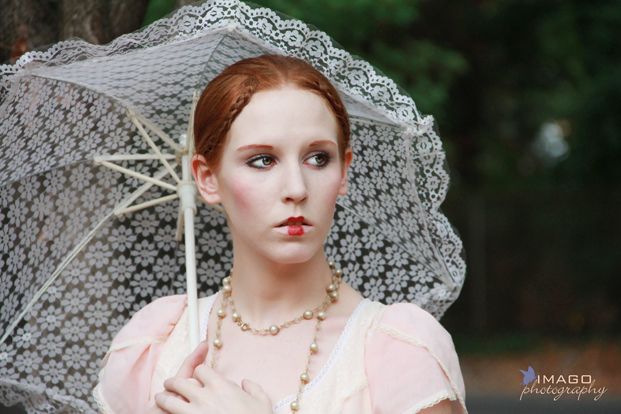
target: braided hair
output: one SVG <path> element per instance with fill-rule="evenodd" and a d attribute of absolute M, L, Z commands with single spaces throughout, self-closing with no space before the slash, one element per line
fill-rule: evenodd
<path fill-rule="evenodd" d="M 340 160 L 344 161 L 346 150 L 349 146 L 350 136 L 350 124 L 346 109 L 335 88 L 325 76 L 303 60 L 292 57 L 276 55 L 265 55 L 258 57 L 241 60 L 227 68 L 209 83 L 202 93 L 197 105 L 194 117 L 194 137 L 196 154 L 204 156 L 209 166 L 214 169 L 218 169 L 221 156 L 231 125 L 256 92 L 278 89 L 288 85 L 315 93 L 324 98 L 328 107 L 334 115 L 339 126 L 338 143 Z"/>

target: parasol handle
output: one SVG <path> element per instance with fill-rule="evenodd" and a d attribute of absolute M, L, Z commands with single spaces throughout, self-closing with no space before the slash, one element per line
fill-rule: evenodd
<path fill-rule="evenodd" d="M 197 190 L 194 182 L 190 179 L 189 156 L 185 154 L 182 158 L 182 173 L 183 179 L 180 183 L 177 191 L 180 199 L 180 213 L 184 216 L 186 271 L 186 287 L 188 302 L 188 316 L 190 345 L 192 351 L 199 345 L 199 332 L 198 309 L 196 269 L 195 237 L 194 230 L 194 220 L 197 209 L 195 201 Z"/>

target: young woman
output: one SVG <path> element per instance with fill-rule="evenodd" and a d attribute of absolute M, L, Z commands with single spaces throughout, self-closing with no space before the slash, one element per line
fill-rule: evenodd
<path fill-rule="evenodd" d="M 433 414 L 466 412 L 464 385 L 451 337 L 432 316 L 414 304 L 385 305 L 367 300 L 341 280 L 342 272 L 324 256 L 323 244 L 331 226 L 337 197 L 347 193 L 347 172 L 352 159 L 348 116 L 336 90 L 324 76 L 301 60 L 279 56 L 265 56 L 236 62 L 212 81 L 202 93 L 195 115 L 195 150 L 192 169 L 201 195 L 209 202 L 223 204 L 234 245 L 233 270 L 218 294 L 200 300 L 201 328 L 204 342 L 190 354 L 184 296 L 161 298 L 139 311 L 117 336 L 104 363 L 95 395 L 104 414 L 139 413 L 302 413 L 315 414 L 414 413 Z"/>

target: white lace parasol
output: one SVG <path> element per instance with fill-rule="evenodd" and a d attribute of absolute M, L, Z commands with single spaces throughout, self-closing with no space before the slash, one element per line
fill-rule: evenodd
<path fill-rule="evenodd" d="M 115 334 L 134 312 L 157 297 L 184 292 L 185 262 L 182 243 L 176 240 L 179 200 L 167 185 L 145 184 L 142 177 L 152 177 L 174 188 L 185 148 L 167 142 L 179 143 L 187 130 L 193 94 L 229 65 L 241 59 L 268 53 L 286 54 L 306 60 L 331 79 L 346 104 L 351 120 L 354 160 L 350 170 L 348 195 L 339 198 L 332 229 L 325 246 L 326 254 L 343 268 L 346 281 L 368 298 L 388 303 L 412 301 L 439 318 L 458 296 L 466 274 L 461 241 L 439 209 L 448 188 L 445 156 L 431 116 L 420 116 L 411 98 L 366 62 L 342 50 L 326 34 L 273 11 L 232 0 L 218 0 L 185 7 L 142 30 L 117 39 L 107 46 L 96 46 L 73 39 L 21 57 L 15 65 L 0 65 L 0 307 L 0 402 L 8 406 L 23 401 L 29 413 L 97 412 L 90 392 L 96 380 L 98 365 Z M 196 217 L 197 270 L 199 293 L 204 296 L 214 293 L 232 264 L 231 238 L 222 213 L 199 204 Z M 123 211 L 114 208 L 133 194 L 140 194 L 133 202 L 146 208 Z M 159 158 L 143 134 L 149 135 L 157 147 L 170 149 Z M 113 170 L 100 162 L 114 159 L 120 168 Z M 176 174 L 161 166 L 162 156 Z M 119 171 L 135 170 L 134 177 Z"/>

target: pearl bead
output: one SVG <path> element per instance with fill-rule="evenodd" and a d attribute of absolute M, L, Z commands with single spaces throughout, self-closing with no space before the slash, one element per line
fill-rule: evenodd
<path fill-rule="evenodd" d="M 343 269 L 338 268 L 340 269 L 336 269 L 335 274 L 337 277 L 341 277 L 343 273 L 342 270 Z"/>
<path fill-rule="evenodd" d="M 235 313 L 232 313 L 232 317 L 233 321 L 237 322 L 238 321 L 242 318 L 240 316 L 237 312 L 233 312 Z"/>
<path fill-rule="evenodd" d="M 311 352 L 316 353 L 318 350 L 318 344 L 315 342 L 313 342 L 310 346 L 310 348 Z"/>
<path fill-rule="evenodd" d="M 319 311 L 317 315 L 317 318 L 320 320 L 324 320 L 326 317 L 326 313 L 323 311 Z"/>
<path fill-rule="evenodd" d="M 231 278 L 229 277 L 225 277 L 223 280 L 223 284 L 225 285 L 229 285 L 231 281 Z"/>
<path fill-rule="evenodd" d="M 332 284 L 329 284 L 326 288 L 327 292 L 332 292 L 336 290 L 337 290 L 337 289 L 336 285 Z"/>
<path fill-rule="evenodd" d="M 299 405 L 298 401 L 293 401 L 290 405 L 291 410 L 294 411 L 298 411 L 299 409 Z"/>
<path fill-rule="evenodd" d="M 269 331 L 272 335 L 274 335 L 278 334 L 279 330 L 279 327 L 275 325 L 271 325 L 273 326 L 270 326 Z"/>
<path fill-rule="evenodd" d="M 309 310 L 308 310 L 304 312 L 303 317 L 308 320 L 313 318 L 313 312 Z"/>
<path fill-rule="evenodd" d="M 225 293 L 229 293 L 233 290 L 232 289 L 230 285 L 225 285 L 224 284 L 223 289 Z"/>
<path fill-rule="evenodd" d="M 330 295 L 333 300 L 337 300 L 339 298 L 339 294 L 338 291 L 333 291 L 329 293 L 331 294 Z"/>
<path fill-rule="evenodd" d="M 213 342 L 214 347 L 216 348 L 220 348 L 222 345 L 222 343 L 220 339 L 216 338 Z"/>
<path fill-rule="evenodd" d="M 333 261 L 329 261 L 328 264 L 330 268 L 334 269 L 335 266 L 335 262 Z"/>
<path fill-rule="evenodd" d="M 306 373 L 302 373 L 304 374 L 301 374 L 300 378 L 302 382 L 307 383 L 309 381 L 309 377 Z"/>
<path fill-rule="evenodd" d="M 224 318 L 226 315 L 225 311 L 223 309 L 219 309 L 217 312 L 217 316 L 220 318 Z"/>

